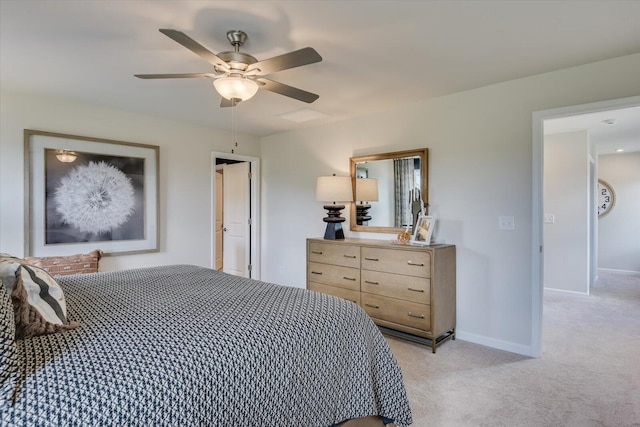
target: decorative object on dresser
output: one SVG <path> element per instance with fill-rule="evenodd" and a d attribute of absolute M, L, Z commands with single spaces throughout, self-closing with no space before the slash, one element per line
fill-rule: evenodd
<path fill-rule="evenodd" d="M 353 201 L 353 191 L 351 178 L 346 176 L 323 176 L 317 178 L 316 195 L 316 201 L 330 202 L 334 203 L 324 205 L 328 216 L 322 219 L 327 224 L 324 236 L 326 240 L 344 239 L 344 234 L 341 223 L 346 220 L 341 216 L 341 212 L 345 207 L 345 205 L 339 205 L 335 202 L 349 202 Z"/>
<path fill-rule="evenodd" d="M 454 245 L 444 244 L 425 246 L 396 245 L 382 240 L 358 239 L 347 239 L 340 241 L 329 241 L 310 237 L 307 241 L 307 289 L 342 297 L 361 306 L 384 333 L 430 346 L 434 354 L 438 346 L 450 339 L 455 339 L 456 315 L 456 249 Z"/>
<path fill-rule="evenodd" d="M 434 231 L 435 221 L 433 216 L 428 216 L 420 215 L 416 222 L 416 227 L 414 227 L 414 232 L 411 239 L 412 244 L 426 245 L 430 245 L 433 232 Z"/>
<path fill-rule="evenodd" d="M 372 206 L 367 202 L 378 201 L 378 180 L 375 178 L 357 178 L 355 181 L 355 200 L 360 202 L 356 204 L 356 220 L 359 225 L 366 225 L 372 218 L 368 211 Z"/>

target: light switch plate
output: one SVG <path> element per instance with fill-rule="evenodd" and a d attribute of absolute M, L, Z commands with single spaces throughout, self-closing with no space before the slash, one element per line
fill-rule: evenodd
<path fill-rule="evenodd" d="M 514 216 L 500 216 L 499 219 L 499 229 L 502 230 L 515 230 L 515 223 Z"/>
<path fill-rule="evenodd" d="M 544 214 L 543 221 L 544 223 L 549 224 L 554 224 L 555 222 L 555 215 L 553 214 Z"/>

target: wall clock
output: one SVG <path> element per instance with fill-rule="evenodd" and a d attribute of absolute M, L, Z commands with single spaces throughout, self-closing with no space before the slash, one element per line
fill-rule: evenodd
<path fill-rule="evenodd" d="M 597 210 L 599 218 L 604 216 L 611 211 L 615 203 L 615 193 L 613 189 L 610 184 L 603 180 L 598 179 L 598 203 Z"/>

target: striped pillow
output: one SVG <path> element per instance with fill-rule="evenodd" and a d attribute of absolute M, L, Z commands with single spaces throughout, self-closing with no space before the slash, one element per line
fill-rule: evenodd
<path fill-rule="evenodd" d="M 61 287 L 47 272 L 40 268 L 29 265 L 4 260 L 0 262 L 0 276 L 11 293 L 15 318 L 16 338 L 21 338 L 52 333 L 76 327 L 77 323 L 70 323 L 67 318 L 65 298 Z"/>

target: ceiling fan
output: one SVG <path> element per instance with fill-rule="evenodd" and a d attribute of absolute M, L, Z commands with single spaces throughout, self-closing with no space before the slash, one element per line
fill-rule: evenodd
<path fill-rule="evenodd" d="M 213 65 L 213 73 L 148 74 L 138 74 L 134 76 L 143 79 L 188 78 L 209 78 L 214 79 L 213 84 L 216 90 L 222 97 L 221 107 L 229 107 L 254 96 L 258 89 L 263 89 L 308 103 L 312 103 L 320 96 L 267 78 L 265 76 L 275 72 L 309 64 L 320 62 L 322 58 L 315 49 L 308 47 L 260 61 L 248 54 L 238 51 L 245 42 L 248 36 L 245 32 L 237 30 L 227 31 L 227 38 L 233 47 L 234 51 L 226 51 L 215 54 L 182 32 L 171 29 L 160 29 L 159 31 L 175 41 L 198 55 Z"/>

